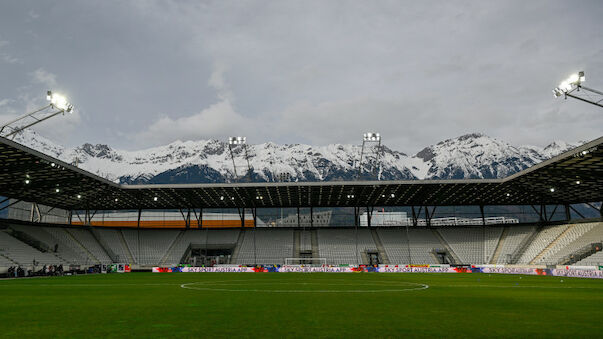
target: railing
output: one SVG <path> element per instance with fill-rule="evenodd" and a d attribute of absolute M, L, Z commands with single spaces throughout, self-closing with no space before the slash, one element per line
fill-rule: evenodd
<path fill-rule="evenodd" d="M 593 254 L 602 250 L 603 248 L 603 243 L 600 242 L 596 243 L 592 243 L 585 246 L 575 251 L 571 254 L 562 258 L 559 262 L 560 265 L 570 265 L 575 263 Z"/>

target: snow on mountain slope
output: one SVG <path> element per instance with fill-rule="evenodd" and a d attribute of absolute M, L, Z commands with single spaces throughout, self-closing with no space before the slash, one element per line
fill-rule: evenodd
<path fill-rule="evenodd" d="M 428 147 L 417 153 L 418 157 L 429 163 L 430 167 L 424 178 L 445 179 L 478 178 L 503 178 L 563 152 L 578 145 L 556 142 L 542 149 L 535 147 L 515 147 L 496 139 L 480 134 L 468 134 L 453 139 L 449 139 Z"/>
<path fill-rule="evenodd" d="M 16 136 L 15 141 L 69 163 L 77 163 L 79 167 L 114 181 L 124 183 L 175 183 L 198 182 L 228 182 L 234 179 L 233 161 L 226 143 L 215 140 L 177 141 L 164 146 L 135 151 L 117 150 L 102 144 L 86 144 L 73 148 L 66 149 L 30 131 Z M 430 145 L 412 157 L 384 146 L 380 161 L 380 171 L 371 171 L 371 157 L 363 159 L 363 179 L 374 179 L 378 174 L 382 180 L 473 178 L 488 178 L 505 177 L 565 151 L 578 145 L 557 141 L 544 148 L 529 146 L 514 147 L 502 141 L 480 134 L 469 134 Z M 280 145 L 270 143 L 247 145 L 249 163 L 253 170 L 252 181 L 275 181 L 280 174 L 288 174 L 291 181 L 315 181 L 354 180 L 357 175 L 357 165 L 361 151 L 358 145 L 335 144 L 324 146 L 313 146 L 300 144 Z M 238 177 L 244 175 L 247 168 L 243 147 L 233 148 Z"/>

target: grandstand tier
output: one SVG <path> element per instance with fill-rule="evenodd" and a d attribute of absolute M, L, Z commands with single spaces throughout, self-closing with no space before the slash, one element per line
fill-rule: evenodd
<path fill-rule="evenodd" d="M 158 266 L 171 266 L 183 263 L 211 263 L 211 259 L 224 264 L 249 265 L 283 265 L 286 258 L 323 258 L 327 265 L 410 264 L 439 264 L 443 263 L 466 264 L 528 264 L 551 265 L 565 264 L 566 260 L 586 246 L 603 242 L 603 221 L 545 226 L 533 226 L 432 227 L 323 228 L 301 230 L 288 228 L 226 229 L 191 229 L 181 230 L 46 226 L 19 224 L 7 224 L 0 231 L 0 270 L 15 265 L 24 266 L 58 264 L 87 266 L 97 264 L 126 263 L 139 268 Z M 583 256 L 578 264 L 603 265 L 602 251 L 595 251 Z"/>

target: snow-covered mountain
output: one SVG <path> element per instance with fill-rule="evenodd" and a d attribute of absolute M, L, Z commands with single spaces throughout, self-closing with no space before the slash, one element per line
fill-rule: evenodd
<path fill-rule="evenodd" d="M 177 141 L 164 146 L 135 151 L 116 150 L 107 145 L 86 144 L 73 148 L 64 148 L 30 130 L 16 136 L 15 141 L 69 163 L 75 163 L 81 168 L 120 183 L 182 183 L 205 182 L 230 182 L 246 174 L 247 166 L 244 147 L 239 146 L 233 149 L 237 177 L 234 173 L 233 161 L 226 143 L 215 140 Z M 362 160 L 363 168 L 361 179 L 374 179 L 378 176 L 383 180 L 408 179 L 490 178 L 505 177 L 579 145 L 556 141 L 545 147 L 527 146 L 516 147 L 482 134 L 468 134 L 429 146 L 412 156 L 384 147 L 379 160 L 380 167 L 375 165 L 372 149 L 368 149 L 369 156 Z M 265 144 L 247 145 L 247 157 L 253 170 L 252 181 L 271 181 L 282 180 L 283 176 L 292 181 L 317 181 L 354 180 L 358 174 L 357 167 L 361 150 L 359 145 L 336 144 L 324 146 L 314 146 L 299 144 L 287 145 Z"/>

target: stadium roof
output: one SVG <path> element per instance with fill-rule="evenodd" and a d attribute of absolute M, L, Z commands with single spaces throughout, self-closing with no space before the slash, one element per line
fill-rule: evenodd
<path fill-rule="evenodd" d="M 603 136 L 597 139 L 567 152 L 503 179 L 425 180 L 311 182 L 264 183 L 161 184 L 145 185 L 120 185 L 4 138 L 0 138 L 0 196 L 71 210 L 168 209 L 191 208 L 315 207 L 392 206 L 495 205 L 519 205 L 568 204 L 603 201 Z"/>

